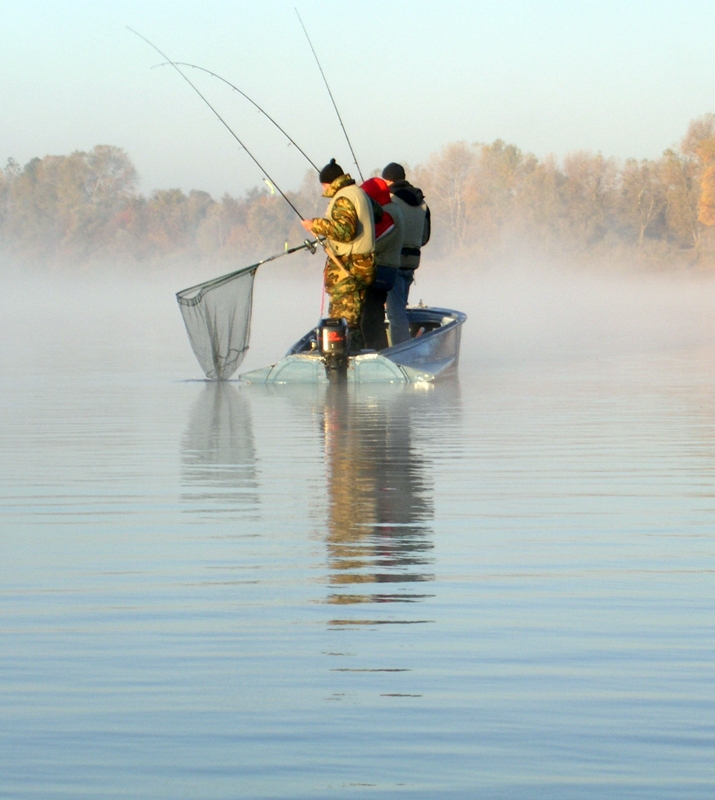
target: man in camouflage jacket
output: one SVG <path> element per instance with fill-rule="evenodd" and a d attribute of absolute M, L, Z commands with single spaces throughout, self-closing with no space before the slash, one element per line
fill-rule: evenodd
<path fill-rule="evenodd" d="M 328 256 L 324 273 L 325 288 L 330 298 L 329 317 L 346 318 L 354 343 L 360 342 L 360 318 L 366 289 L 373 281 L 375 272 L 374 259 L 375 234 L 371 203 L 364 191 L 357 186 L 352 178 L 333 160 L 320 171 L 320 180 L 323 187 L 323 196 L 332 198 L 325 217 L 302 221 L 303 227 L 314 235 L 326 237 Z"/>

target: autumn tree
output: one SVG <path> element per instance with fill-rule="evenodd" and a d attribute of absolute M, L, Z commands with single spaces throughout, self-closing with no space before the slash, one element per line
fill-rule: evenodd
<path fill-rule="evenodd" d="M 282 197 L 271 193 L 266 189 L 254 189 L 247 193 L 245 199 L 245 215 L 242 226 L 233 228 L 229 238 L 229 244 L 235 250 L 251 258 L 278 251 L 283 247 L 291 230 L 303 239 L 304 233 L 302 228 L 296 231 L 298 218 Z"/>
<path fill-rule="evenodd" d="M 45 159 L 35 158 L 28 162 L 12 182 L 9 188 L 8 211 L 4 226 L 4 236 L 20 249 L 35 254 L 56 250 L 63 238 L 66 227 L 68 213 L 75 204 L 68 196 L 71 193 L 60 188 L 63 182 L 61 172 L 70 173 L 71 169 L 62 170 L 62 163 L 66 157 L 46 157 Z M 66 202 L 67 208 L 62 208 Z"/>
<path fill-rule="evenodd" d="M 9 158 L 5 167 L 0 174 L 0 233 L 1 231 L 10 206 L 10 188 L 13 181 L 21 171 L 19 166 L 14 159 Z"/>
<path fill-rule="evenodd" d="M 618 203 L 617 207 L 619 220 L 623 229 L 631 232 L 635 239 L 638 251 L 642 251 L 646 234 L 653 230 L 658 224 L 662 223 L 667 202 L 665 189 L 661 179 L 662 167 L 660 163 L 647 160 L 628 159 L 621 171 Z"/>
<path fill-rule="evenodd" d="M 514 226 L 517 221 L 516 217 L 517 199 L 522 187 L 526 163 L 531 167 L 531 160 L 525 161 L 523 154 L 515 145 L 507 144 L 500 139 L 489 145 L 479 145 L 469 199 L 473 201 L 475 206 L 471 215 L 474 221 L 474 234 L 482 243 L 495 242 L 505 228 Z"/>
<path fill-rule="evenodd" d="M 678 152 L 670 148 L 664 155 L 664 179 L 667 195 L 667 219 L 670 232 L 682 246 L 692 246 L 697 253 L 702 233 L 702 227 L 711 216 L 711 174 L 708 169 L 715 164 L 715 114 L 707 114 L 691 122 Z"/>
<path fill-rule="evenodd" d="M 479 191 L 475 178 L 477 159 L 474 147 L 464 142 L 458 142 L 447 146 L 439 153 L 431 156 L 426 165 L 416 171 L 416 178 L 420 186 L 427 196 L 433 216 L 433 228 L 437 234 L 436 238 L 438 242 L 449 249 L 461 249 L 465 246 L 474 216 L 474 210 Z"/>
<path fill-rule="evenodd" d="M 606 235 L 612 223 L 611 213 L 617 188 L 617 172 L 614 159 L 605 159 L 600 153 L 595 155 L 584 151 L 580 151 L 565 156 L 563 172 L 565 178 L 561 190 L 568 216 L 568 226 L 574 239 L 582 245 L 593 246 L 599 243 Z"/>
<path fill-rule="evenodd" d="M 85 252 L 110 241 L 116 231 L 115 217 L 131 198 L 137 178 L 135 169 L 124 152 L 119 147 L 97 146 L 89 153 L 77 151 L 68 156 L 47 156 L 42 159 L 34 158 L 21 170 L 12 165 L 12 176 L 6 193 L 3 235 L 23 250 L 37 255 L 62 252 L 72 253 Z"/>
<path fill-rule="evenodd" d="M 65 233 L 65 237 L 70 250 L 75 252 L 88 248 L 94 252 L 111 244 L 118 231 L 121 214 L 134 197 L 138 177 L 135 169 L 124 151 L 119 148 L 100 144 L 88 153 L 76 153 L 71 157 L 77 160 L 77 179 L 81 184 L 80 202 L 73 211 L 71 221 Z"/>
<path fill-rule="evenodd" d="M 671 148 L 664 152 L 661 173 L 666 200 L 666 217 L 668 233 L 681 247 L 697 248 L 701 234 L 701 225 L 698 219 L 698 206 L 700 194 L 700 187 L 697 174 L 697 164 L 694 159 L 686 157 Z"/>
<path fill-rule="evenodd" d="M 697 174 L 700 191 L 697 208 L 698 214 L 698 222 L 707 226 L 715 225 L 715 114 L 707 114 L 690 123 L 688 130 L 681 146 L 683 153 L 697 163 Z"/>
<path fill-rule="evenodd" d="M 562 173 L 554 156 L 550 155 L 541 161 L 532 156 L 527 157 L 524 167 L 519 192 L 516 199 L 515 214 L 531 239 L 542 245 L 548 245 L 562 239 L 565 234 L 567 226 L 567 215 L 563 189 L 567 179 Z"/>
<path fill-rule="evenodd" d="M 194 251 L 197 233 L 216 203 L 207 192 L 192 190 L 187 196 L 181 189 L 177 189 L 155 190 L 143 206 L 135 225 L 140 231 L 140 238 L 144 239 L 148 246 L 147 254 L 153 256 L 183 254 L 191 255 Z"/>
<path fill-rule="evenodd" d="M 698 219 L 700 223 L 707 226 L 711 226 L 715 225 L 715 165 L 707 167 L 701 178 L 701 187 L 698 205 Z"/>
<path fill-rule="evenodd" d="M 229 245 L 232 232 L 245 226 L 247 213 L 247 206 L 245 202 L 225 194 L 220 201 L 212 204 L 206 209 L 206 213 L 196 232 L 196 244 L 200 253 L 207 254 L 230 255 L 232 251 Z"/>
<path fill-rule="evenodd" d="M 698 118 L 690 123 L 686 134 L 681 143 L 681 151 L 685 157 L 695 160 L 702 165 L 715 164 L 715 114 L 709 113 Z"/>

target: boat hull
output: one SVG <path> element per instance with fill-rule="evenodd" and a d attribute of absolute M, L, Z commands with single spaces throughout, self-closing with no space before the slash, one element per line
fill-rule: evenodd
<path fill-rule="evenodd" d="M 347 380 L 353 383 L 415 383 L 428 382 L 456 373 L 461 340 L 461 329 L 467 315 L 453 310 L 425 307 L 408 308 L 408 313 L 413 339 L 378 352 L 367 351 L 349 358 Z M 238 376 L 243 381 L 249 383 L 328 383 L 323 358 L 314 348 L 315 334 L 312 330 L 292 347 L 283 359 L 276 364 Z"/>

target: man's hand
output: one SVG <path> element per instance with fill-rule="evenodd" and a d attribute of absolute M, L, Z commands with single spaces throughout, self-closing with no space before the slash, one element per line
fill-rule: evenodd
<path fill-rule="evenodd" d="M 304 228 L 304 229 L 310 233 L 312 233 L 312 220 L 303 219 L 302 221 L 301 219 L 301 224 Z"/>

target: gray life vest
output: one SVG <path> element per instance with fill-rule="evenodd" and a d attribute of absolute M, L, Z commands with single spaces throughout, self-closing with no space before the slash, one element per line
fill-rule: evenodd
<path fill-rule="evenodd" d="M 394 222 L 394 229 L 388 234 L 377 240 L 375 244 L 375 262 L 379 265 L 397 268 L 401 267 L 401 252 L 404 242 L 404 218 L 401 210 L 395 202 L 391 202 L 383 207 L 384 211 L 390 214 Z"/>
<path fill-rule="evenodd" d="M 420 262 L 420 248 L 424 245 L 425 227 L 425 222 L 427 214 L 427 206 L 424 201 L 418 206 L 412 206 L 393 194 L 391 201 L 401 209 L 404 222 L 404 237 L 402 246 L 401 269 L 416 269 Z"/>

